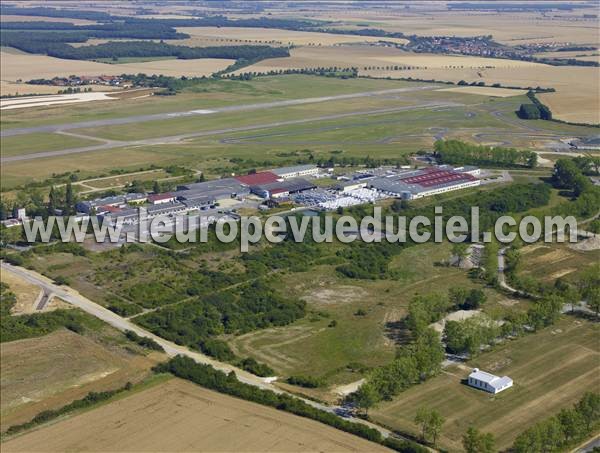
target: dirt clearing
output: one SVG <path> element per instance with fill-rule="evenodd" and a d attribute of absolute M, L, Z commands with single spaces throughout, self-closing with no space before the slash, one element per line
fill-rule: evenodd
<path fill-rule="evenodd" d="M 508 89 L 502 88 L 467 86 L 469 87 L 461 87 L 445 88 L 438 91 L 453 92 L 471 94 L 504 98 L 526 94 L 527 92 L 524 90 Z"/>
<path fill-rule="evenodd" d="M 295 452 L 313 451 L 344 452 L 356 451 L 383 452 L 389 450 L 362 439 L 311 420 L 217 393 L 178 379 L 172 380 L 85 413 L 13 439 L 3 444 L 2 452 L 101 451 L 171 451 L 251 452 L 262 451 Z"/>

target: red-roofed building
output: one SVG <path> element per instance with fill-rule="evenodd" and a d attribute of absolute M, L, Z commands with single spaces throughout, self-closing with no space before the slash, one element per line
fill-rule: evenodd
<path fill-rule="evenodd" d="M 236 180 L 243 184 L 250 186 L 254 186 L 272 183 L 279 181 L 280 178 L 275 174 L 268 171 L 258 172 L 257 173 L 240 176 L 235 177 Z"/>
<path fill-rule="evenodd" d="M 174 202 L 176 199 L 175 195 L 171 193 L 162 193 L 158 194 L 152 194 L 147 197 L 148 202 L 154 205 L 158 204 Z"/>
<path fill-rule="evenodd" d="M 99 206 L 96 208 L 96 212 L 100 214 L 108 212 L 112 213 L 116 213 L 122 211 L 122 208 L 118 206 L 112 205 L 102 205 L 104 206 Z"/>

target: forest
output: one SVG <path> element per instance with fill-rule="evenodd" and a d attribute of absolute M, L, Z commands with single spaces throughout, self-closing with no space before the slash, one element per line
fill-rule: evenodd
<path fill-rule="evenodd" d="M 501 167 L 521 167 L 534 168 L 537 164 L 537 153 L 530 151 L 523 151 L 512 148 L 483 146 L 471 144 L 457 140 L 437 140 L 434 145 L 435 155 L 443 164 L 470 165 L 483 165 Z"/>
<path fill-rule="evenodd" d="M 156 37 L 154 31 L 147 32 L 118 31 L 97 33 L 60 31 L 32 33 L 24 31 L 2 31 L 1 39 L 4 46 L 9 46 L 30 53 L 44 54 L 57 58 L 81 60 L 105 59 L 110 58 L 115 59 L 127 57 L 159 57 L 170 56 L 180 59 L 189 59 L 210 58 L 243 60 L 253 62 L 263 59 L 289 56 L 289 49 L 280 47 L 243 45 L 238 46 L 192 47 L 174 45 L 151 41 L 139 41 L 111 42 L 95 45 L 76 47 L 72 46 L 66 42 L 86 42 L 89 37 L 132 38 L 148 39 Z"/>

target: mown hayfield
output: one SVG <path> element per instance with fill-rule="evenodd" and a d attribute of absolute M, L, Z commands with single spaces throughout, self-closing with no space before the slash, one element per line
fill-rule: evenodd
<path fill-rule="evenodd" d="M 68 451 L 201 451 L 243 452 L 272 451 L 286 452 L 333 451 L 343 452 L 358 451 L 383 452 L 388 450 L 378 445 L 311 420 L 211 391 L 186 381 L 172 379 L 166 382 L 82 414 L 45 427 L 5 442 L 2 446 L 3 452 Z"/>
<path fill-rule="evenodd" d="M 26 422 L 42 411 L 61 407 L 75 399 L 81 398 L 89 392 L 112 389 L 123 385 L 128 381 L 136 381 L 142 378 L 152 365 L 148 359 L 142 356 L 126 355 L 115 348 L 108 348 L 88 337 L 63 329 L 41 337 L 8 342 L 0 344 L 1 358 L 1 402 L 2 432 L 12 425 Z"/>
<path fill-rule="evenodd" d="M 371 415 L 373 419 L 397 429 L 418 434 L 418 429 L 413 422 L 417 410 L 423 406 L 439 411 L 445 419 L 439 445 L 453 451 L 461 451 L 461 437 L 469 426 L 473 425 L 485 432 L 492 432 L 496 439 L 496 448 L 503 450 L 509 447 L 517 435 L 531 425 L 572 405 L 587 391 L 597 390 L 600 383 L 598 368 L 600 353 L 598 338 L 600 333 L 598 324 L 567 317 L 553 326 L 499 346 L 462 366 L 449 368 L 440 375 L 401 394 L 392 401 L 381 404 Z M 471 388 L 461 382 L 474 367 L 500 375 L 509 375 L 514 381 L 514 387 L 496 396 Z"/>

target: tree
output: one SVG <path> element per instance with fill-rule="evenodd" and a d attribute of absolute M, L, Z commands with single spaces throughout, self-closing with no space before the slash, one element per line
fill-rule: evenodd
<path fill-rule="evenodd" d="M 462 307 L 462 308 L 470 310 L 476 309 L 482 306 L 486 302 L 487 298 L 483 290 L 479 289 L 472 289 L 468 294 L 467 298 Z"/>
<path fill-rule="evenodd" d="M 558 419 L 562 425 L 563 433 L 567 442 L 577 438 L 581 435 L 584 425 L 584 420 L 582 416 L 578 411 L 570 409 L 563 409 L 558 415 Z"/>
<path fill-rule="evenodd" d="M 452 246 L 452 254 L 457 257 L 457 266 L 461 266 L 461 265 L 463 261 L 468 255 L 468 246 L 467 244 L 463 242 L 464 243 L 454 243 Z"/>
<path fill-rule="evenodd" d="M 551 417 L 540 424 L 541 435 L 542 451 L 552 452 L 562 445 L 564 438 L 563 429 L 559 421 L 556 417 Z"/>
<path fill-rule="evenodd" d="M 490 433 L 482 433 L 475 427 L 471 426 L 463 436 L 462 441 L 466 453 L 494 453 L 494 436 Z"/>
<path fill-rule="evenodd" d="M 436 410 L 432 410 L 430 414 L 428 429 L 428 434 L 432 437 L 433 445 L 436 445 L 437 438 L 441 431 L 442 426 L 445 420 Z"/>
<path fill-rule="evenodd" d="M 542 445 L 541 432 L 537 424 L 535 426 L 522 433 L 516 438 L 514 443 L 512 449 L 515 453 L 538 453 L 542 451 Z"/>
<path fill-rule="evenodd" d="M 421 429 L 421 436 L 423 440 L 425 440 L 430 437 L 432 439 L 432 443 L 435 445 L 438 437 L 441 431 L 441 428 L 445 420 L 436 410 L 424 408 L 418 408 L 414 421 Z"/>
<path fill-rule="evenodd" d="M 159 182 L 155 180 L 153 184 L 153 192 L 156 194 L 160 193 L 161 191 Z"/>
<path fill-rule="evenodd" d="M 70 181 L 66 184 L 65 203 L 65 214 L 71 214 L 75 212 L 75 207 L 74 209 L 75 202 L 72 185 Z"/>
<path fill-rule="evenodd" d="M 368 410 L 376 405 L 379 401 L 379 396 L 373 385 L 367 382 L 362 385 L 361 386 L 354 395 L 354 400 L 358 408 L 363 409 L 366 415 L 368 415 Z"/>
<path fill-rule="evenodd" d="M 600 417 L 600 394 L 595 393 L 587 392 L 578 403 L 576 407 L 577 412 L 582 415 L 586 427 L 586 431 L 589 431 L 593 423 L 595 423 Z"/>
<path fill-rule="evenodd" d="M 429 418 L 429 410 L 423 407 L 418 409 L 415 417 L 414 422 L 420 427 L 421 431 L 421 438 L 424 442 L 426 438 L 427 426 Z"/>
<path fill-rule="evenodd" d="M 54 215 L 56 212 L 57 208 L 59 204 L 58 196 L 56 192 L 55 186 L 51 186 L 49 194 L 49 198 L 48 209 L 49 214 Z"/>

